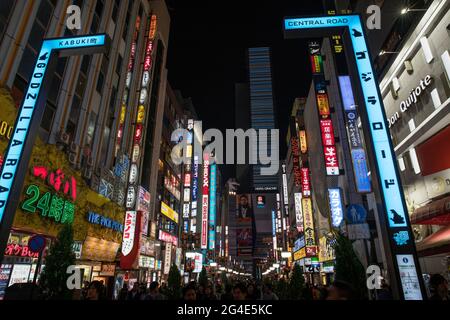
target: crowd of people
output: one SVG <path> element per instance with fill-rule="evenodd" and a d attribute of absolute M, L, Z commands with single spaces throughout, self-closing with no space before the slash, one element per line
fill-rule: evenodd
<path fill-rule="evenodd" d="M 209 281 L 203 285 L 193 281 L 182 287 L 180 294 L 180 299 L 184 301 L 234 301 L 255 300 L 272 301 L 280 299 L 272 283 L 264 283 L 256 281 L 231 281 L 222 285 Z M 341 281 L 335 281 L 327 286 L 315 286 L 308 284 L 305 285 L 302 295 L 302 299 L 307 300 L 351 300 L 360 299 L 355 292 L 351 284 Z M 124 284 L 117 296 L 117 300 L 129 300 L 133 301 L 148 300 L 168 300 L 168 289 L 165 283 L 161 285 L 157 282 L 152 282 L 149 286 L 135 282 L 130 291 L 128 284 Z M 106 299 L 106 292 L 104 284 L 98 280 L 85 284 L 78 299 L 87 300 L 102 300 Z M 430 278 L 431 300 L 449 300 L 448 289 L 448 284 L 445 278 L 440 275 L 434 275 Z M 387 283 L 383 281 L 380 289 L 376 290 L 372 296 L 372 299 L 379 300 L 393 300 L 390 288 Z"/>

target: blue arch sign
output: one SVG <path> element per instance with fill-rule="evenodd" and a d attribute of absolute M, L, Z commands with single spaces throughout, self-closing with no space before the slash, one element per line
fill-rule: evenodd
<path fill-rule="evenodd" d="M 90 35 L 60 38 L 44 39 L 36 61 L 34 69 L 17 116 L 13 132 L 4 157 L 4 162 L 0 174 L 0 261 L 1 261 L 9 232 L 17 206 L 34 143 L 42 118 L 51 77 L 45 77 L 55 71 L 58 56 L 67 56 L 81 54 L 103 53 L 109 41 L 105 33 L 97 35 Z"/>
<path fill-rule="evenodd" d="M 399 177 L 395 154 L 393 150 L 379 87 L 373 69 L 361 19 L 359 15 L 342 15 L 338 16 L 309 17 L 301 18 L 284 18 L 284 27 L 285 37 L 290 39 L 301 38 L 321 37 L 342 34 L 353 56 L 348 59 L 354 66 L 356 63 L 355 74 L 355 83 L 359 83 L 367 120 L 365 124 L 369 126 L 369 133 L 372 146 L 380 193 L 383 203 L 385 215 L 384 219 L 386 227 L 388 254 L 393 262 L 392 269 L 398 284 L 403 290 L 398 290 L 403 298 L 409 300 L 423 300 L 425 292 L 417 259 L 408 215 Z M 408 269 L 409 276 L 416 280 L 407 279 L 404 276 L 406 268 L 400 264 L 396 263 L 398 255 L 406 253 L 414 257 L 413 262 L 414 266 Z M 403 241 L 401 246 L 397 242 L 399 232 L 403 234 L 408 233 L 407 242 Z M 410 273 L 413 268 L 416 274 Z M 411 282 L 415 283 L 411 289 Z"/>

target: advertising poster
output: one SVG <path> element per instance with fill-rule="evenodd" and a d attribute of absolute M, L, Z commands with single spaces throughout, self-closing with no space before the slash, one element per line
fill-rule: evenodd
<path fill-rule="evenodd" d="M 13 266 L 10 264 L 2 264 L 0 267 L 0 300 L 3 300 L 4 298 L 5 290 L 8 285 L 9 279 L 11 272 Z"/>
<path fill-rule="evenodd" d="M 417 275 L 415 263 L 412 255 L 397 255 L 396 258 L 397 258 L 398 268 L 400 275 L 405 300 L 421 300 L 423 299 L 420 288 L 418 276 Z"/>
<path fill-rule="evenodd" d="M 236 232 L 237 252 L 238 256 L 247 256 L 252 255 L 253 249 L 253 225 L 254 209 L 252 205 L 251 194 L 241 194 L 236 197 L 237 204 L 236 213 L 236 225 L 237 227 Z M 265 202 L 265 199 L 260 196 L 259 203 Z"/>
<path fill-rule="evenodd" d="M 15 264 L 13 267 L 10 278 L 8 287 L 9 286 L 11 286 L 16 283 L 27 283 L 28 281 L 31 268 L 31 265 L 27 264 Z"/>

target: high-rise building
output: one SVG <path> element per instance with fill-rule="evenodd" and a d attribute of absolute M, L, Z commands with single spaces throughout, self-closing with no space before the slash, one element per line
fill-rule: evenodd
<path fill-rule="evenodd" d="M 274 107 L 274 99 L 272 81 L 271 58 L 270 48 L 266 47 L 259 47 L 255 48 L 249 48 L 248 53 L 249 86 L 250 90 L 250 128 L 257 130 L 268 129 L 267 154 L 270 154 L 271 146 L 271 140 L 270 129 L 276 129 Z M 254 191 L 272 191 L 277 189 L 278 179 L 278 175 L 261 175 L 261 169 L 262 165 L 258 164 L 253 164 L 253 175 L 252 179 Z M 253 155 L 254 159 L 258 159 L 258 148 L 261 144 L 251 144 L 250 151 Z"/>
<path fill-rule="evenodd" d="M 154 244 L 158 243 L 155 216 L 156 188 L 166 85 L 166 57 L 170 24 L 170 16 L 163 0 L 119 0 L 61 1 L 43 0 L 39 1 L 2 1 L 0 17 L 0 84 L 6 92 L 11 94 L 16 107 L 20 105 L 31 75 L 43 39 L 105 33 L 111 40 L 107 52 L 101 54 L 58 57 L 55 74 L 47 74 L 51 79 L 44 114 L 26 178 L 21 201 L 26 200 L 26 190 L 37 187 L 43 195 L 53 191 L 55 201 L 66 201 L 73 214 L 73 220 L 66 220 L 76 225 L 74 237 L 78 247 L 84 249 L 77 257 L 77 265 L 84 270 L 84 280 L 90 281 L 102 274 L 94 271 L 101 265 L 108 263 L 113 270 L 118 266 L 118 252 L 123 240 L 123 227 L 130 219 L 136 221 L 136 235 L 122 247 L 122 256 L 129 256 L 130 260 L 121 267 L 129 271 L 130 279 L 147 282 L 158 279 L 162 272 L 160 252 Z M 49 244 L 62 226 L 57 214 L 52 221 L 45 211 L 31 219 L 21 217 L 29 214 L 22 207 L 17 209 L 9 244 L 24 245 L 32 232 L 47 236 Z M 66 25 L 67 7 L 72 4 L 81 7 L 81 29 L 70 30 Z M 68 195 L 44 179 L 35 180 L 45 174 L 68 180 L 75 192 Z M 13 126 L 17 109 L 2 104 L 1 116 L 8 116 L 8 123 Z M 123 271 L 104 274 L 107 286 L 114 285 L 113 279 L 124 282 Z M 153 241 L 141 252 L 139 242 L 141 235 Z M 16 264 L 11 254 L 7 263 Z M 0 152 L 4 152 L 3 143 Z M 34 260 L 30 258 L 30 267 Z"/>

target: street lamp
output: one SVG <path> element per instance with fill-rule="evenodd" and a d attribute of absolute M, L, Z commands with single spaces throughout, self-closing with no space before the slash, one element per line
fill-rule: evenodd
<path fill-rule="evenodd" d="M 379 54 L 379 56 L 382 56 L 386 54 L 396 54 L 400 52 L 396 52 L 381 50 Z"/>
<path fill-rule="evenodd" d="M 406 8 L 408 7 L 401 9 L 401 15 L 404 15 L 409 12 L 420 12 L 427 11 L 427 9 L 422 9 Z"/>

